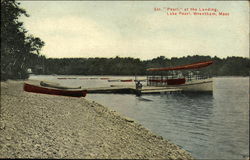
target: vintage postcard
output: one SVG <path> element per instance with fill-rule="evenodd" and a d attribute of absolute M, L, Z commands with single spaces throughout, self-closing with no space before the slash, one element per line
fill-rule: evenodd
<path fill-rule="evenodd" d="M 250 70 L 249 47 L 249 1 L 69 1 L 1 0 L 1 97 L 0 120 L 0 158 L 28 158 L 125 159 L 227 159 L 249 160 L 249 82 Z"/>

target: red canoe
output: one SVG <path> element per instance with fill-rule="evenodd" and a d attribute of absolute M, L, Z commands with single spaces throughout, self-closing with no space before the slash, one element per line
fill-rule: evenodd
<path fill-rule="evenodd" d="M 128 80 L 119 80 L 122 82 L 132 82 L 134 80 L 130 79 Z"/>
<path fill-rule="evenodd" d="M 37 85 L 26 83 L 24 83 L 24 88 L 23 86 L 24 91 L 38 93 L 54 95 L 68 96 L 75 97 L 85 97 L 87 93 L 87 91 L 86 90 L 74 89 L 75 90 L 71 89 L 58 89 L 49 87 L 45 87 Z"/>

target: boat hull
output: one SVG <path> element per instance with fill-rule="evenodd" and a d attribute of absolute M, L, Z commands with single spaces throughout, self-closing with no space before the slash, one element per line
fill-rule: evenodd
<path fill-rule="evenodd" d="M 45 94 L 56 95 L 64 96 L 77 97 L 85 97 L 87 93 L 87 91 L 85 90 L 69 90 L 57 89 L 46 87 L 44 87 L 36 85 L 26 83 L 25 82 L 23 87 L 24 91 L 29 92 Z"/>
<path fill-rule="evenodd" d="M 213 90 L 213 80 L 211 79 L 207 79 L 203 80 L 197 80 L 191 81 L 181 85 L 175 85 L 175 87 L 177 87 L 183 90 L 183 91 L 194 92 L 212 92 Z"/>
<path fill-rule="evenodd" d="M 210 78 L 208 79 L 198 80 L 186 81 L 182 79 L 176 79 L 172 80 L 171 78 L 171 83 L 168 82 L 168 80 L 163 80 L 165 81 L 159 80 L 149 80 L 150 84 L 151 82 L 150 86 L 156 86 L 175 87 L 181 89 L 183 90 L 181 91 L 194 92 L 212 92 L 213 90 L 213 82 L 212 78 Z"/>

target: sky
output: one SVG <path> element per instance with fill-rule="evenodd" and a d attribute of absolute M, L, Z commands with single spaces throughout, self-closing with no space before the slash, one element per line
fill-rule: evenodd
<path fill-rule="evenodd" d="M 234 56 L 249 57 L 249 3 L 245 1 L 147 1 L 46 1 L 21 1 L 20 7 L 24 8 L 31 17 L 21 17 L 20 21 L 24 22 L 24 26 L 28 31 L 28 33 L 40 38 L 46 43 L 40 53 L 50 58 L 79 57 L 83 58 L 96 57 L 129 57 L 138 58 L 145 60 L 163 56 L 167 58 L 176 57 L 181 57 L 191 55 L 206 55 L 224 58 L 228 56 Z M 194 15 L 194 11 L 203 14 L 211 14 L 215 12 L 216 16 L 206 15 Z M 225 15 L 218 15 L 223 12 Z"/>

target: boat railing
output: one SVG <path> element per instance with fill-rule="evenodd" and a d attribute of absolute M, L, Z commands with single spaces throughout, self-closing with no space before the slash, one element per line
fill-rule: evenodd
<path fill-rule="evenodd" d="M 174 79 L 185 78 L 186 80 L 186 82 L 188 82 L 196 80 L 201 80 L 211 78 L 209 75 L 203 75 L 197 74 L 199 75 L 192 75 L 182 76 L 178 75 L 164 76 L 147 76 L 147 85 L 150 86 L 167 86 L 167 80 L 170 79 Z"/>
<path fill-rule="evenodd" d="M 198 80 L 202 80 L 207 79 L 212 77 L 208 75 L 193 75 L 191 76 L 185 76 L 186 80 L 187 81 Z"/>

